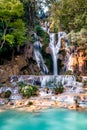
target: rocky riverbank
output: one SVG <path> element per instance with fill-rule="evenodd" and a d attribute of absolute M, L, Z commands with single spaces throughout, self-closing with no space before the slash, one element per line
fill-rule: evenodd
<path fill-rule="evenodd" d="M 77 107 L 76 103 L 72 100 L 75 96 L 78 96 L 78 94 L 61 94 L 59 95 L 48 95 L 44 96 L 32 97 L 28 99 L 17 100 L 8 102 L 7 104 L 3 105 L 0 106 L 0 112 L 2 112 L 8 110 L 16 110 L 21 111 L 34 112 L 38 112 L 38 111 L 50 108 L 64 108 L 72 110 L 74 110 L 87 111 L 87 104 L 85 105 L 84 105 L 85 103 L 83 102 L 83 106 L 80 102 Z M 87 100 L 87 93 L 83 94 L 80 94 L 79 96 L 82 101 L 84 99 Z"/>
<path fill-rule="evenodd" d="M 26 75 L 28 76 L 15 76 L 11 77 L 9 84 L 9 86 L 4 85 L 1 87 L 0 88 L 0 112 L 7 110 L 15 110 L 33 112 L 33 111 L 36 112 L 44 109 L 51 108 L 65 108 L 73 110 L 87 110 L 87 85 L 86 83 L 87 77 L 83 77 L 82 80 L 83 82 L 77 82 L 74 75 L 67 75 L 65 76 L 61 75 L 54 77 L 56 76 L 30 76 Z M 38 84 L 37 88 L 37 92 L 36 95 L 38 96 L 32 95 L 34 96 L 26 97 L 29 95 L 26 95 L 24 96 L 26 90 L 28 90 L 29 93 L 33 88 L 32 84 L 36 85 Z M 63 92 L 61 94 L 59 93 L 55 93 L 54 88 L 56 87 L 54 83 L 57 83 L 58 84 L 61 80 L 62 82 L 62 84 L 61 84 L 64 88 Z M 47 82 L 49 83 L 47 87 Z M 50 85 L 50 81 L 52 82 Z M 20 88 L 22 87 L 23 89 Z M 56 77 L 56 81 L 55 79 Z M 48 86 L 48 90 L 47 88 Z M 20 83 L 22 84 L 19 84 Z M 84 84 L 85 83 L 85 86 Z M 22 86 L 19 86 L 20 85 Z"/>

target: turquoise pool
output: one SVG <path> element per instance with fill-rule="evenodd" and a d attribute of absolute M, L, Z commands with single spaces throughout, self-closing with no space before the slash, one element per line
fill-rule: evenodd
<path fill-rule="evenodd" d="M 87 112 L 81 112 L 71 111 L 64 109 L 60 110 L 62 109 L 49 109 L 42 112 L 36 113 L 19 112 L 15 111 L 9 111 L 1 113 L 0 114 L 0 130 L 87 130 Z"/>

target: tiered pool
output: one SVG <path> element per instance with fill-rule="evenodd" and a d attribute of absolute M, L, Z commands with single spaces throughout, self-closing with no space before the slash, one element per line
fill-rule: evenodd
<path fill-rule="evenodd" d="M 8 111 L 0 113 L 0 130 L 87 130 L 87 112 L 70 111 L 65 109 L 50 109 L 46 110 L 42 112 L 42 111 L 35 113 L 20 112 L 16 111 Z"/>

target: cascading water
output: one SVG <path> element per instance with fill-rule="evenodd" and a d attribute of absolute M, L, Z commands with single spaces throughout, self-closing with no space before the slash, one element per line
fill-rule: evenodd
<path fill-rule="evenodd" d="M 49 46 L 52 52 L 53 62 L 53 74 L 56 75 L 58 74 L 57 63 L 57 59 L 58 57 L 57 53 L 58 55 L 61 45 L 61 38 L 65 38 L 66 34 L 65 32 L 58 32 L 58 41 L 56 45 L 55 34 L 56 33 L 49 33 L 50 38 L 50 42 Z"/>
<path fill-rule="evenodd" d="M 53 62 L 53 74 L 56 75 L 57 75 L 58 70 L 57 67 L 57 56 L 55 46 L 55 41 L 56 43 L 55 38 L 55 34 L 53 33 L 48 34 L 50 35 L 50 45 L 49 46 L 52 52 Z"/>
<path fill-rule="evenodd" d="M 62 76 L 64 75 L 56 75 L 58 74 L 57 63 L 58 55 L 61 45 L 61 41 L 62 37 L 64 40 L 66 36 L 66 33 L 64 32 L 58 32 L 58 41 L 56 41 L 56 34 L 54 33 L 49 33 L 50 38 L 50 42 L 49 47 L 50 47 L 53 59 L 53 74 L 55 75 L 50 76 L 52 75 L 43 76 L 39 76 L 39 80 L 41 84 L 41 87 L 46 87 L 47 85 L 47 83 L 51 82 L 49 81 L 54 81 L 56 78 L 56 82 L 62 82 L 62 84 L 67 86 L 68 85 L 75 86 L 76 82 L 77 84 L 75 77 L 73 75 L 69 76 L 71 75 L 67 76 L 69 75 Z M 49 73 L 48 72 L 48 70 L 45 64 L 44 63 L 44 62 L 41 52 L 42 45 L 41 44 L 38 40 L 38 37 L 35 33 L 35 38 L 34 49 L 34 53 L 37 64 L 38 64 L 39 68 L 41 68 L 42 72 L 45 74 Z"/>
<path fill-rule="evenodd" d="M 48 73 L 48 69 L 44 62 L 43 58 L 41 53 L 42 45 L 38 39 L 38 37 L 36 33 L 34 35 L 35 39 L 34 46 L 34 53 L 35 59 L 39 68 L 41 69 L 41 73 L 43 74 L 47 74 Z"/>

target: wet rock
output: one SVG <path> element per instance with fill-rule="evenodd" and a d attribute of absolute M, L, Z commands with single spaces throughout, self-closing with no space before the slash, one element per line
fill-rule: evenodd
<path fill-rule="evenodd" d="M 47 54 L 51 54 L 51 50 L 48 46 L 46 49 L 46 52 Z"/>
<path fill-rule="evenodd" d="M 2 92 L 0 95 L 1 98 L 5 98 L 5 92 Z"/>
<path fill-rule="evenodd" d="M 8 101 L 9 100 L 5 99 L 0 98 L 0 105 L 3 105 L 8 103 Z"/>
<path fill-rule="evenodd" d="M 14 82 L 18 81 L 18 77 L 15 75 L 14 75 L 10 77 L 10 82 Z"/>
<path fill-rule="evenodd" d="M 64 59 L 62 54 L 58 54 L 58 59 L 63 60 Z"/>
<path fill-rule="evenodd" d="M 13 94 L 10 96 L 10 100 L 21 100 L 22 99 L 22 95 L 20 94 Z"/>
<path fill-rule="evenodd" d="M 40 36 L 38 37 L 40 42 L 43 42 L 43 40 Z"/>

